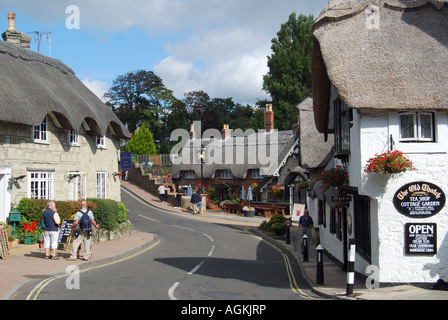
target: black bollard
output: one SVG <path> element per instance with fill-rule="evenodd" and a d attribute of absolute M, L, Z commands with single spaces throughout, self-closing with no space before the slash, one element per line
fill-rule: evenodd
<path fill-rule="evenodd" d="M 303 255 L 303 260 L 304 262 L 308 262 L 308 236 L 305 234 L 303 237 L 303 246 L 304 250 Z"/>
<path fill-rule="evenodd" d="M 316 284 L 323 285 L 324 283 L 324 278 L 323 259 L 323 252 L 324 248 L 320 245 L 316 248 L 317 254 L 317 267 L 316 280 Z"/>
<path fill-rule="evenodd" d="M 290 229 L 292 224 L 292 220 L 290 219 L 286 219 L 284 223 L 286 227 L 286 244 L 290 244 L 291 243 L 290 240 Z"/>

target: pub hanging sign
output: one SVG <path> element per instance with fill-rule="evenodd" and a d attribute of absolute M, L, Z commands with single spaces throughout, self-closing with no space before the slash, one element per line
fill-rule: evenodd
<path fill-rule="evenodd" d="M 444 192 L 441 188 L 431 183 L 425 182 L 413 182 L 403 186 L 395 193 L 393 201 L 395 208 L 401 213 L 409 217 L 416 218 L 425 218 L 433 216 L 443 209 L 445 205 L 446 199 Z"/>

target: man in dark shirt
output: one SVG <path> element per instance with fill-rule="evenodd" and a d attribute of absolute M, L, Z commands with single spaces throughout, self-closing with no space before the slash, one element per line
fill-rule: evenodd
<path fill-rule="evenodd" d="M 202 201 L 202 199 L 200 195 L 194 190 L 190 200 L 191 204 L 192 202 L 193 208 L 193 214 L 199 213 L 198 203 Z"/>
<path fill-rule="evenodd" d="M 303 237 L 306 233 L 309 242 L 311 239 L 311 231 L 313 227 L 314 223 L 312 218 L 310 216 L 309 218 L 309 213 L 308 209 L 304 209 L 304 215 L 299 218 L 299 238 L 301 242 L 301 249 L 303 254 L 304 248 L 303 241 Z"/>

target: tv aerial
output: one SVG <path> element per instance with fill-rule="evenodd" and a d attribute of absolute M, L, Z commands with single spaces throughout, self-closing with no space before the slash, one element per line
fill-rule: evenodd
<path fill-rule="evenodd" d="M 51 42 L 52 32 L 46 32 L 32 31 L 26 33 L 29 34 L 33 35 L 34 40 L 37 45 L 37 52 L 40 53 L 40 48 L 42 40 L 43 39 L 47 41 L 48 41 L 49 49 L 49 57 L 51 57 Z"/>

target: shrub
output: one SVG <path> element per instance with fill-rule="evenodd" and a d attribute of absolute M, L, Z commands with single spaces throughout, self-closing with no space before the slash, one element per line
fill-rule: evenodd
<path fill-rule="evenodd" d="M 278 236 L 282 236 L 286 234 L 286 227 L 284 223 L 286 219 L 283 215 L 279 214 L 272 216 L 272 218 L 267 222 L 268 221 L 263 221 L 258 228 L 260 230 L 267 232 L 271 232 Z"/>
<path fill-rule="evenodd" d="M 125 207 L 123 203 L 121 202 L 118 203 L 119 208 L 118 223 L 122 223 L 127 221 L 127 212 Z"/>
<path fill-rule="evenodd" d="M 116 201 L 107 199 L 86 199 L 89 201 L 96 202 L 96 208 L 93 212 L 95 220 L 101 227 L 113 231 L 116 229 L 118 225 L 120 209 L 118 204 Z"/>
<path fill-rule="evenodd" d="M 102 199 L 87 199 L 88 209 L 93 212 L 96 222 L 101 225 L 101 228 L 108 229 L 113 231 L 117 228 L 118 224 L 127 221 L 127 216 L 126 209 L 123 203 L 118 203 L 114 200 Z M 22 198 L 18 204 L 17 209 L 21 214 L 21 224 L 27 222 L 38 221 L 42 219 L 42 214 L 49 200 L 41 199 L 36 199 Z M 68 220 L 73 219 L 75 214 L 81 209 L 81 200 L 77 201 L 55 201 L 56 207 L 61 220 Z"/>

